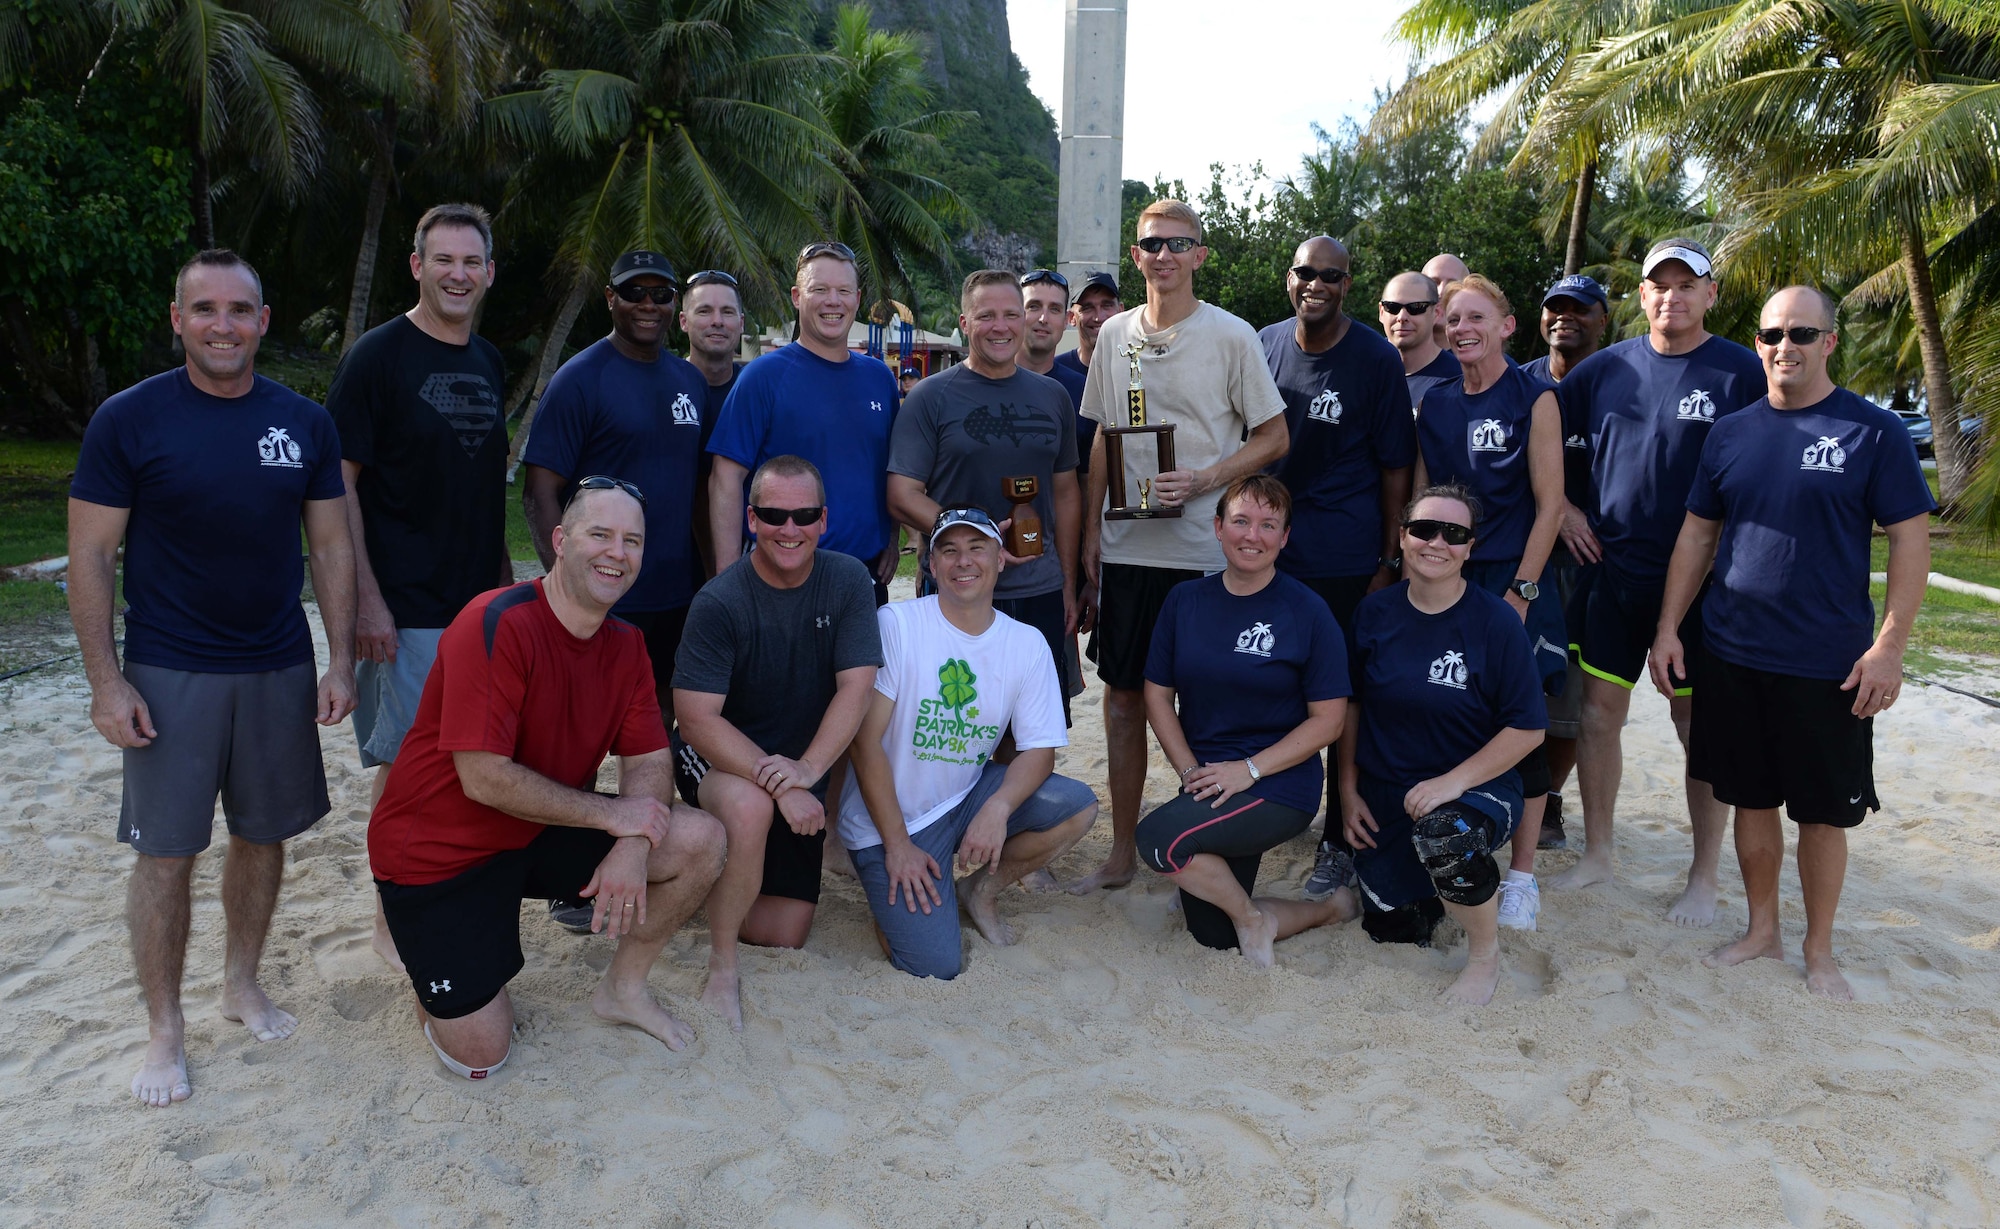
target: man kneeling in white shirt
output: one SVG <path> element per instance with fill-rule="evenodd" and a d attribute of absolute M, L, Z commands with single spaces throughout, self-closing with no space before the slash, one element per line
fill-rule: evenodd
<path fill-rule="evenodd" d="M 1000 528 L 979 508 L 945 508 L 931 533 L 931 567 L 940 591 L 934 596 L 884 606 L 877 612 L 884 654 L 873 697 L 851 749 L 852 773 L 839 803 L 839 832 L 866 892 L 885 951 L 897 967 L 916 976 L 954 979 L 964 966 L 957 913 L 961 906 L 990 943 L 1007 946 L 1016 936 L 996 910 L 999 891 L 1064 854 L 1091 827 L 1099 804 L 1088 785 L 1053 773 L 1055 749 L 1068 745 L 1059 680 L 1040 633 L 994 610 L 993 593 L 1002 563 Z M 967 874 L 961 882 L 951 875 L 954 858 Z M 1005 739 L 1013 751 L 996 753 Z"/>

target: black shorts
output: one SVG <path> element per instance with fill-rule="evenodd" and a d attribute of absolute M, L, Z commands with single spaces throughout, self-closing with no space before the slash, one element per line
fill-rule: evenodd
<path fill-rule="evenodd" d="M 385 919 L 421 1003 L 428 1014 L 446 1020 L 470 1015 L 490 1003 L 525 965 L 519 935 L 520 904 L 525 899 L 573 899 L 585 888 L 617 839 L 602 830 L 550 826 L 523 849 L 504 851 L 449 879 L 425 885 L 403 885 L 376 879 Z"/>
<path fill-rule="evenodd" d="M 1070 696 L 1069 636 L 1065 632 L 1066 615 L 1063 594 L 1059 589 L 1045 594 L 1018 598 L 994 599 L 995 610 L 1032 628 L 1041 634 L 1050 648 L 1063 698 L 1063 707 L 1066 726 L 1071 724 L 1069 700 Z"/>
<path fill-rule="evenodd" d="M 1135 837 L 1141 858 L 1157 873 L 1179 873 L 1196 853 L 1207 853 L 1222 857 L 1246 893 L 1253 892 L 1263 853 L 1307 831 L 1312 814 L 1259 798 L 1238 795 L 1219 808 L 1184 792 L 1141 818 Z M 1224 951 L 1238 946 L 1234 922 L 1224 910 L 1183 890 L 1181 896 L 1183 916 L 1190 934 L 1204 946 Z"/>
<path fill-rule="evenodd" d="M 1610 681 L 1630 690 L 1647 677 L 1647 658 L 1657 634 L 1664 584 L 1638 585 L 1622 580 L 1601 563 L 1585 568 L 1573 598 L 1567 620 L 1582 669 L 1589 675 Z M 1708 585 L 1706 581 L 1678 625 L 1678 634 L 1683 644 L 1687 673 L 1676 681 L 1675 695 L 1690 695 L 1693 687 L 1702 636 L 1701 609 Z"/>
<path fill-rule="evenodd" d="M 1367 593 L 1374 576 L 1373 572 L 1359 576 L 1315 578 L 1296 577 L 1317 594 L 1326 604 L 1344 633 L 1352 627 L 1354 612 Z"/>
<path fill-rule="evenodd" d="M 807 837 L 796 833 L 774 807 L 770 829 L 766 837 L 760 895 L 781 897 L 816 904 L 819 898 L 826 829 Z M 669 735 L 675 785 L 682 801 L 700 807 L 700 785 L 713 768 L 693 747 L 682 740 L 677 726 Z M 827 781 L 825 776 L 811 792 L 825 804 Z M 829 810 L 828 827 L 835 819 Z"/>
<path fill-rule="evenodd" d="M 1094 643 L 1098 655 L 1099 679 L 1110 688 L 1132 691 L 1143 691 L 1145 666 L 1155 625 L 1169 590 L 1184 581 L 1201 579 L 1203 571 L 1171 569 L 1103 562 L 1098 615 L 1099 634 Z"/>
<path fill-rule="evenodd" d="M 1702 686 L 1693 699 L 1687 774 L 1712 786 L 1719 802 L 1746 809 L 1775 809 L 1783 805 L 1792 821 L 1850 828 L 1861 823 L 1867 811 L 1881 809 L 1872 776 L 1872 718 L 1856 718 L 1852 712 L 1854 692 L 1840 690 L 1840 681 L 1785 675 L 1738 665 L 1705 651 L 1700 665 Z"/>
<path fill-rule="evenodd" d="M 679 645 L 683 636 L 690 607 L 684 606 L 674 610 L 631 613 L 618 616 L 642 631 L 650 660 L 657 693 L 663 696 L 669 694 Z"/>

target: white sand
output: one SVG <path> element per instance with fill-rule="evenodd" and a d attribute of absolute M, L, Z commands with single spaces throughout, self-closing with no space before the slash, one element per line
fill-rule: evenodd
<path fill-rule="evenodd" d="M 1733 853 L 1725 853 L 1723 923 L 1702 933 L 1662 922 L 1688 860 L 1676 747 L 1659 698 L 1642 696 L 1628 738 L 1618 887 L 1545 898 L 1540 933 L 1505 937 L 1506 980 L 1489 1010 L 1447 1010 L 1435 1000 L 1464 953 L 1375 946 L 1353 925 L 1284 942 L 1268 974 L 1188 940 L 1157 877 L 1087 899 L 1007 894 L 1022 944 L 998 951 L 970 932 L 967 974 L 952 984 L 911 980 L 881 960 L 852 881 L 831 879 L 807 950 L 745 953 L 748 1028 L 737 1037 L 696 1004 L 707 939 L 699 921 L 671 944 L 652 983 L 701 1033 L 686 1053 L 596 1020 L 583 1002 L 611 949 L 523 910 L 529 966 L 514 985 L 523 1036 L 504 1072 L 480 1086 L 444 1074 L 412 1024 L 409 991 L 368 950 L 373 897 L 363 844 L 367 790 L 346 725 L 322 735 L 335 809 L 293 852 L 264 972 L 273 997 L 301 1017 L 295 1038 L 262 1046 L 219 1016 L 221 925 L 214 851 L 199 865 L 187 997 L 193 1100 L 161 1112 L 138 1107 L 126 1089 L 145 1039 L 121 916 L 130 852 L 114 844 L 120 762 L 89 725 L 82 677 L 42 672 L 0 687 L 0 1224 L 855 1225 L 1854 1226 L 2000 1224 L 2000 833 L 2000 711 L 1914 686 L 1877 730 L 1878 780 L 1888 807 L 1856 836 L 1837 948 L 1861 1002 L 1831 1005 L 1803 990 L 1797 876 L 1787 867 L 1787 961 L 1713 972 L 1698 959 L 1745 919 Z M 1063 769 L 1101 785 L 1104 753 L 1093 684 Z M 1292 892 L 1310 864 L 1309 837 L 1267 858 L 1265 883 Z M 1108 817 L 1058 871 L 1090 870 L 1108 841 Z M 1158 766 L 1148 793 L 1163 801 L 1172 775 Z M 1543 854 L 1544 876 L 1572 855 Z"/>

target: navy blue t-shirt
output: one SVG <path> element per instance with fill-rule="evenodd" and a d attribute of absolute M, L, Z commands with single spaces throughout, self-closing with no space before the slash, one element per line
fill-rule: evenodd
<path fill-rule="evenodd" d="M 1503 599 L 1468 583 L 1461 599 L 1443 613 L 1425 614 L 1410 603 L 1406 580 L 1363 598 L 1355 613 L 1351 655 L 1354 697 L 1360 708 L 1360 735 L 1355 758 L 1360 771 L 1401 790 L 1450 771 L 1474 755 L 1504 728 L 1546 729 L 1546 708 L 1529 641 L 1520 618 Z"/>
<path fill-rule="evenodd" d="M 1564 498 L 1580 509 L 1588 509 L 1591 485 L 1589 448 L 1587 440 L 1581 430 L 1572 431 L 1566 419 L 1563 429 Z M 1552 387 L 1560 382 L 1550 373 L 1550 357 L 1545 354 L 1521 365 L 1523 372 Z M 1555 549 L 1557 554 L 1566 554 L 1567 549 L 1559 538 Z"/>
<path fill-rule="evenodd" d="M 1522 558 L 1537 513 L 1528 460 L 1533 405 L 1551 386 L 1530 377 L 1522 367 L 1508 366 L 1492 386 L 1476 394 L 1467 393 L 1463 381 L 1436 385 L 1426 393 L 1418 412 L 1417 434 L 1430 484 L 1462 483 L 1479 497 L 1482 507 L 1472 559 L 1493 561 Z"/>
<path fill-rule="evenodd" d="M 1564 418 L 1564 437 L 1581 434 L 1590 456 L 1590 502 L 1580 503 L 1602 548 L 1604 565 L 1624 581 L 1645 585 L 1661 584 L 1684 518 L 1687 493 L 1706 438 L 1715 422 L 1764 396 L 1767 382 L 1757 355 L 1737 343 L 1713 336 L 1687 355 L 1659 355 L 1646 335 L 1614 344 L 1583 360 L 1557 387 Z"/>
<path fill-rule="evenodd" d="M 1087 473 L 1098 423 L 1081 415 L 1081 407 L 1088 369 L 1081 360 L 1079 350 L 1069 350 L 1057 356 L 1050 374 L 1060 382 L 1069 393 L 1076 409 L 1076 436 L 1080 473 Z"/>
<path fill-rule="evenodd" d="M 585 348 L 563 365 L 548 385 L 521 459 L 572 481 L 599 473 L 634 483 L 645 495 L 646 539 L 638 579 L 614 609 L 621 614 L 677 610 L 689 604 L 698 585 L 700 565 L 693 534 L 696 501 L 706 497 L 696 477 L 701 459 L 702 408 L 707 398 L 707 381 L 692 364 L 663 350 L 652 364 L 639 362 L 620 354 L 608 337 Z"/>
<path fill-rule="evenodd" d="M 1456 382 L 1462 379 L 1462 367 L 1455 355 L 1448 351 L 1441 350 L 1430 362 L 1416 372 L 1405 377 L 1409 398 L 1413 406 L 1421 403 L 1427 391 L 1438 384 Z"/>
<path fill-rule="evenodd" d="M 819 549 L 837 551 L 871 563 L 890 542 L 894 530 L 886 501 L 886 464 L 898 397 L 896 378 L 880 360 L 851 352 L 842 362 L 829 361 L 796 342 L 747 364 L 726 401 L 707 449 L 753 471 L 771 457 L 790 454 L 803 457 L 819 468 L 827 489 L 828 523 Z"/>
<path fill-rule="evenodd" d="M 88 424 L 70 491 L 73 499 L 130 511 L 124 540 L 125 660 L 139 664 L 191 672 L 248 673 L 282 669 L 313 661 L 313 644 L 300 602 L 304 579 L 299 527 L 305 501 L 343 498 L 339 435 L 323 407 L 260 375 L 249 393 L 237 398 L 215 397 L 195 387 L 183 367 L 144 380 L 104 401 Z"/>
<path fill-rule="evenodd" d="M 1713 570 L 1715 580 L 1702 606 L 1706 645 L 1720 657 L 1737 664 L 1794 676 L 1843 680 L 1874 641 L 1874 612 L 1869 590 L 1871 525 L 1889 525 L 1936 510 L 1909 434 L 1895 415 L 1842 388 L 1805 410 L 1778 410 L 1762 399 L 1710 430 L 1686 503 L 1687 512 L 1723 523 Z"/>
<path fill-rule="evenodd" d="M 1415 430 L 1399 351 L 1379 334 L 1351 322 L 1339 343 L 1318 354 L 1308 354 L 1297 345 L 1295 321 L 1284 319 L 1259 332 L 1265 356 L 1283 401 L 1291 440 L 1289 453 L 1273 468 L 1293 497 L 1293 530 L 1277 566 L 1289 574 L 1314 579 L 1370 575 L 1380 566 L 1382 538 L 1381 473 L 1412 465 L 1417 454 Z"/>
<path fill-rule="evenodd" d="M 703 453 L 703 468 L 706 473 L 708 445 L 722 408 L 746 364 L 737 361 L 732 366 L 729 380 L 721 385 L 708 385 L 702 416 L 700 442 Z"/>
<path fill-rule="evenodd" d="M 1153 634 L 1145 670 L 1146 681 L 1176 690 L 1180 722 L 1191 749 L 1201 764 L 1250 758 L 1281 740 L 1308 717 L 1307 703 L 1350 695 L 1345 637 L 1324 601 L 1302 583 L 1279 572 L 1259 592 L 1241 597 L 1228 592 L 1219 573 L 1175 585 L 1168 593 Z M 1318 754 L 1290 768 L 1263 776 L 1246 793 L 1311 814 L 1324 798 L 1324 773 Z"/>

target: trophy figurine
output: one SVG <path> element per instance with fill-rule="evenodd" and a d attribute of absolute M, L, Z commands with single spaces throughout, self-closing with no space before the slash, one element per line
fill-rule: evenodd
<path fill-rule="evenodd" d="M 1009 512 L 1011 523 L 1005 535 L 1004 547 L 1009 554 L 1023 558 L 1036 557 L 1045 553 L 1042 524 L 1032 502 L 1038 494 L 1040 484 L 1035 476 L 1002 478 L 1003 494 L 1011 506 Z"/>
<path fill-rule="evenodd" d="M 1143 477 L 1138 482 L 1139 503 L 1135 506 L 1128 503 L 1123 449 L 1127 436 L 1152 436 L 1155 442 L 1157 463 L 1155 475 L 1175 469 L 1173 439 L 1174 423 L 1151 424 L 1147 420 L 1145 394 L 1140 359 L 1144 343 L 1134 342 L 1121 351 L 1129 362 L 1128 406 L 1127 423 L 1122 426 L 1109 426 L 1103 429 L 1109 473 L 1107 520 L 1174 518 L 1182 516 L 1182 508 L 1155 506 L 1151 499 L 1154 477 Z"/>

